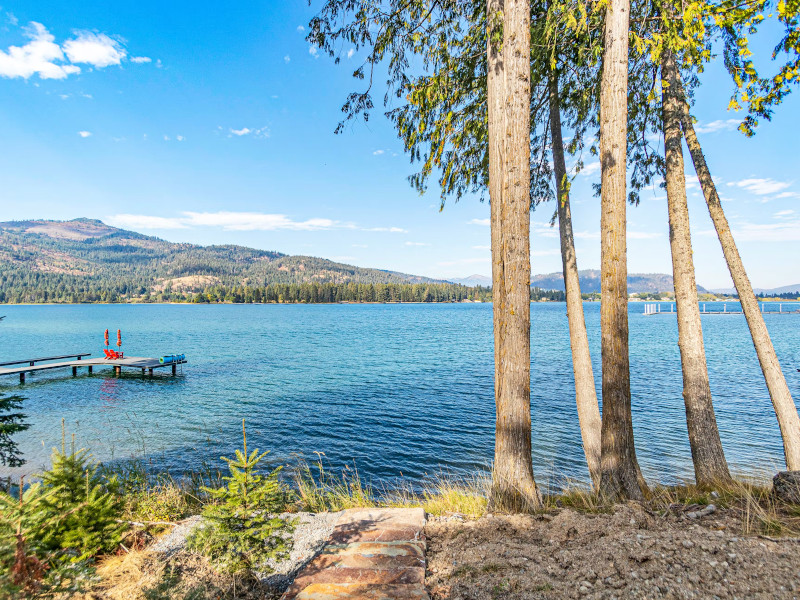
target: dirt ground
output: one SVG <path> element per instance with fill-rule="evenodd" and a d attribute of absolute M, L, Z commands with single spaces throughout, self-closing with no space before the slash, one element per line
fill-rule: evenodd
<path fill-rule="evenodd" d="M 747 599 L 800 598 L 800 539 L 741 535 L 741 518 L 725 510 L 692 520 L 680 510 L 659 515 L 633 503 L 617 507 L 612 514 L 583 514 L 567 508 L 554 515 L 485 516 L 472 522 L 456 516 L 432 518 L 425 529 L 428 542 L 428 569 L 426 584 L 433 600 L 559 599 L 564 598 L 599 599 L 670 598 L 681 599 L 732 598 Z"/>

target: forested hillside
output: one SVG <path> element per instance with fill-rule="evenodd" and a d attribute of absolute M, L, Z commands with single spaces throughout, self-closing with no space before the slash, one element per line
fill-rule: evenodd
<path fill-rule="evenodd" d="M 0 223 L 0 303 L 38 302 L 201 301 L 231 300 L 243 290 L 293 283 L 298 291 L 289 293 L 285 287 L 284 295 L 294 297 L 317 295 L 323 284 L 384 284 L 408 285 L 444 283 L 426 278 L 388 271 L 356 267 L 314 257 L 296 256 L 232 245 L 208 246 L 169 242 L 153 237 L 111 227 L 97 220 L 78 219 L 71 221 L 21 221 Z M 301 284 L 309 291 L 301 293 Z"/>
<path fill-rule="evenodd" d="M 672 275 L 653 273 L 642 274 L 634 273 L 629 273 L 627 280 L 629 293 L 656 292 L 674 292 Z M 564 290 L 563 273 L 555 273 L 535 275 L 531 277 L 531 284 L 544 289 Z M 581 293 L 595 293 L 600 292 L 600 270 L 580 270 L 579 274 Z M 697 288 L 700 293 L 707 291 L 698 284 Z"/>

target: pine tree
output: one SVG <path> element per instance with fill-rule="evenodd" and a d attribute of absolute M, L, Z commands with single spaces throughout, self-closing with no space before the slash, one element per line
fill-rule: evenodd
<path fill-rule="evenodd" d="M 57 522 L 39 533 L 39 544 L 58 558 L 70 562 L 79 562 L 114 549 L 119 543 L 124 526 L 119 523 L 122 512 L 122 503 L 119 497 L 111 492 L 109 483 L 99 475 L 97 464 L 93 463 L 86 449 L 75 450 L 74 436 L 68 454 L 63 439 L 61 451 L 54 449 L 51 459 L 52 468 L 42 473 L 42 486 L 44 491 L 49 493 L 43 505 L 51 514 L 64 515 Z"/>
<path fill-rule="evenodd" d="M 203 512 L 206 523 L 196 531 L 189 541 L 189 547 L 209 557 L 222 570 L 234 573 L 247 572 L 257 567 L 261 570 L 266 570 L 265 563 L 269 558 L 278 559 L 287 555 L 290 550 L 291 538 L 287 535 L 294 529 L 294 523 L 274 515 L 283 509 L 289 497 L 287 489 L 279 480 L 280 466 L 265 476 L 258 474 L 257 467 L 269 452 L 259 453 L 258 448 L 248 454 L 245 426 L 243 419 L 243 451 L 236 450 L 236 459 L 222 458 L 228 465 L 231 475 L 224 478 L 228 485 L 217 489 L 204 488 L 217 503 L 208 505 Z"/>
<path fill-rule="evenodd" d="M 39 591 L 48 566 L 37 551 L 35 532 L 40 531 L 49 524 L 48 514 L 43 505 L 46 495 L 42 493 L 41 484 L 34 483 L 16 497 L 9 493 L 0 492 L 0 572 L 0 597 L 15 597 L 22 592 L 29 595 Z M 20 479 L 20 488 L 24 488 L 24 482 Z"/>
<path fill-rule="evenodd" d="M 28 429 L 29 425 L 23 422 L 25 415 L 18 412 L 9 412 L 21 408 L 24 398 L 15 395 L 7 397 L 0 397 L 0 465 L 15 467 L 22 466 L 25 462 L 22 458 L 16 442 L 12 439 L 12 435 Z"/>

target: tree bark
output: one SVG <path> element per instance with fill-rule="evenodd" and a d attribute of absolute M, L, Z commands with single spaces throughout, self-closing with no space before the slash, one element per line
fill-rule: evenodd
<path fill-rule="evenodd" d="M 682 113 L 681 120 L 683 131 L 705 199 L 721 245 L 733 281 L 736 288 L 778 421 L 782 436 L 786 463 L 789 470 L 800 470 L 800 418 L 783 374 L 757 301 L 736 245 L 693 125 L 688 104 L 683 100 L 682 105 Z"/>
<path fill-rule="evenodd" d="M 487 4 L 489 35 L 487 51 L 488 65 L 489 167 L 491 214 L 495 351 L 496 442 L 493 474 L 492 504 L 496 510 L 525 511 L 537 508 L 541 502 L 533 476 L 531 448 L 530 375 L 530 40 L 530 4 L 521 0 L 489 0 Z M 491 31 L 498 17 L 502 19 L 502 49 L 493 43 Z"/>
<path fill-rule="evenodd" d="M 602 378 L 601 493 L 610 499 L 643 499 L 643 492 L 638 476 L 639 470 L 635 452 L 631 412 L 630 371 L 628 340 L 626 238 L 626 157 L 629 17 L 630 0 L 609 0 L 605 21 L 605 35 L 600 100 L 601 212 L 601 286 Z"/>
<path fill-rule="evenodd" d="M 593 486 L 597 488 L 600 482 L 601 421 L 582 302 L 571 218 L 571 213 L 560 116 L 560 103 L 557 74 L 551 70 L 549 77 L 550 122 L 554 171 L 557 193 L 557 206 L 567 314 L 573 363 L 577 411 L 586 461 Z"/>
<path fill-rule="evenodd" d="M 683 376 L 683 390 L 688 432 L 697 485 L 704 487 L 731 482 L 730 473 L 726 462 L 713 408 L 699 308 L 692 249 L 688 205 L 687 201 L 680 121 L 682 108 L 678 87 L 678 69 L 672 53 L 665 49 L 661 63 L 663 123 L 666 169 L 666 181 L 674 287 L 676 302 L 679 343 Z"/>

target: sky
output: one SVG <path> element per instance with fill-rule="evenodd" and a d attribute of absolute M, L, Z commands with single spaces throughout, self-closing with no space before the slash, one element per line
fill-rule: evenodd
<path fill-rule="evenodd" d="M 488 205 L 474 196 L 448 202 L 441 212 L 437 185 L 421 196 L 407 182 L 414 170 L 390 122 L 376 109 L 369 123 L 357 122 L 334 135 L 346 94 L 362 87 L 351 75 L 364 56 L 343 45 L 340 65 L 307 43 L 308 23 L 321 6 L 321 1 L 245 1 L 224 5 L 209 2 L 72 0 L 0 1 L 0 220 L 97 218 L 114 225 L 172 241 L 205 244 L 231 243 L 440 278 L 490 274 Z M 750 140 L 737 131 L 738 115 L 727 110 L 732 85 L 718 61 L 704 72 L 695 110 L 697 129 L 753 285 L 766 288 L 800 283 L 800 100 L 795 93 Z M 665 193 L 658 188 L 644 192 L 641 204 L 628 211 L 628 257 L 630 273 L 671 273 Z M 687 177 L 697 281 L 706 288 L 730 288 L 731 281 L 687 153 Z M 599 162 L 584 155 L 585 167 L 572 184 L 572 205 L 579 268 L 600 268 L 599 201 L 590 186 L 600 178 Z M 532 273 L 561 271 L 557 229 L 549 227 L 553 206 L 545 203 L 532 214 Z"/>

